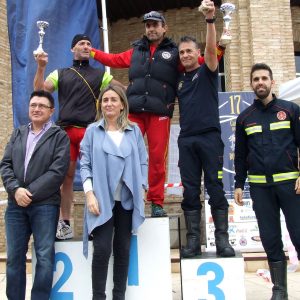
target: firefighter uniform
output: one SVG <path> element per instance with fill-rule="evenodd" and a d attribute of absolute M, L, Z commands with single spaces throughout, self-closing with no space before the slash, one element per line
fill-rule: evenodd
<path fill-rule="evenodd" d="M 235 188 L 244 188 L 244 184 L 247 177 L 250 185 L 250 194 L 253 201 L 253 208 L 255 212 L 260 232 L 260 236 L 269 261 L 284 261 L 285 259 L 281 237 L 280 214 L 280 208 L 285 216 L 286 225 L 292 241 L 297 251 L 299 257 L 300 251 L 300 195 L 296 194 L 295 189 L 295 181 L 299 177 L 298 154 L 298 150 L 300 143 L 300 133 L 299 106 L 294 103 L 279 99 L 273 95 L 273 100 L 264 106 L 260 100 L 255 100 L 253 104 L 241 113 L 237 119 L 236 126 L 235 167 L 236 174 L 235 179 Z"/>
<path fill-rule="evenodd" d="M 205 186 L 210 197 L 209 202 L 212 208 L 221 209 L 223 210 L 228 208 L 228 203 L 223 190 L 222 175 L 224 145 L 221 136 L 221 131 L 219 118 L 218 99 L 218 70 L 211 72 L 205 63 L 202 66 L 192 71 L 181 74 L 178 85 L 178 95 L 180 118 L 180 132 L 178 140 L 179 154 L 179 166 L 181 178 L 184 189 L 182 207 L 184 211 L 196 210 L 201 209 L 200 196 L 200 188 L 203 168 L 204 176 Z"/>
<path fill-rule="evenodd" d="M 177 94 L 178 94 L 180 118 L 180 132 L 178 140 L 179 156 L 179 166 L 181 178 L 184 189 L 182 205 L 187 229 L 187 244 L 182 248 L 181 255 L 186 258 L 193 257 L 200 254 L 200 212 L 202 207 L 200 200 L 202 169 L 204 170 L 204 181 L 209 197 L 209 202 L 215 227 L 216 254 L 222 257 L 230 257 L 235 255 L 234 250 L 229 242 L 228 229 L 228 203 L 223 190 L 222 173 L 224 145 L 221 136 L 221 131 L 219 119 L 218 98 L 218 70 L 212 71 L 204 64 L 194 70 L 181 74 L 179 78 Z"/>

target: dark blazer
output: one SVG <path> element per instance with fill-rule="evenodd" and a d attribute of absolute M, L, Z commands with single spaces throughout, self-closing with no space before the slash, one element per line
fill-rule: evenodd
<path fill-rule="evenodd" d="M 30 160 L 24 177 L 24 165 L 26 150 L 26 145 L 29 129 L 28 125 L 23 125 L 13 131 L 9 142 L 6 147 L 4 155 L 0 164 L 0 171 L 3 183 L 8 195 L 8 201 L 15 201 L 14 195 L 17 188 L 22 187 L 28 189 L 32 194 L 32 201 L 31 205 L 39 204 L 51 204 L 60 205 L 61 196 L 60 193 L 60 188 L 68 169 L 70 160 L 69 139 L 65 132 L 60 127 L 53 125 L 47 130 L 38 142 Z"/>

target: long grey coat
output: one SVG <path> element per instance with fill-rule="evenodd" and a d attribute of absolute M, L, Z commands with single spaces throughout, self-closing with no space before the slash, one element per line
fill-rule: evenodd
<path fill-rule="evenodd" d="M 118 148 L 108 134 L 106 134 L 104 127 L 104 120 L 92 124 L 88 127 L 80 146 L 81 157 L 80 162 L 81 167 L 80 170 L 83 183 L 87 178 L 91 178 L 93 185 L 93 191 L 98 201 L 101 213 L 99 217 L 90 213 L 85 205 L 83 242 L 84 244 L 83 252 L 87 257 L 87 246 L 88 236 L 96 227 L 105 224 L 112 216 L 112 210 L 115 204 L 114 195 L 120 179 L 123 183 L 121 191 L 121 203 L 124 209 L 129 210 L 133 209 L 132 226 L 132 231 L 136 231 L 139 226 L 144 222 L 144 205 L 142 189 L 147 188 L 148 158 L 147 153 L 142 135 L 137 125 L 129 126 L 125 129 L 123 139 Z"/>

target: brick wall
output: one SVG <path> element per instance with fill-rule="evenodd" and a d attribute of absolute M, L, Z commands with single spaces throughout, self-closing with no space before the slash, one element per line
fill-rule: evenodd
<path fill-rule="evenodd" d="M 274 73 L 274 78 L 277 84 L 276 86 L 295 77 L 295 68 L 294 53 L 293 36 L 290 4 L 290 0 L 276 0 L 272 1 L 266 0 L 259 1 L 241 0 L 230 1 L 236 5 L 238 13 L 234 15 L 231 30 L 234 38 L 226 56 L 226 64 L 227 86 L 228 90 L 237 91 L 249 90 L 249 75 L 251 64 L 259 62 L 264 62 L 270 65 Z M 293 9 L 293 11 L 299 11 L 299 7 Z"/>

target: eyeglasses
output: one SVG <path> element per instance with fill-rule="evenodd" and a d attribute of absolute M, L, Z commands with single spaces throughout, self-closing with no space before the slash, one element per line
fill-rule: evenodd
<path fill-rule="evenodd" d="M 42 110 L 50 109 L 54 108 L 52 106 L 48 106 L 44 104 L 32 103 L 31 102 L 30 107 L 32 109 L 34 109 L 38 108 Z"/>

